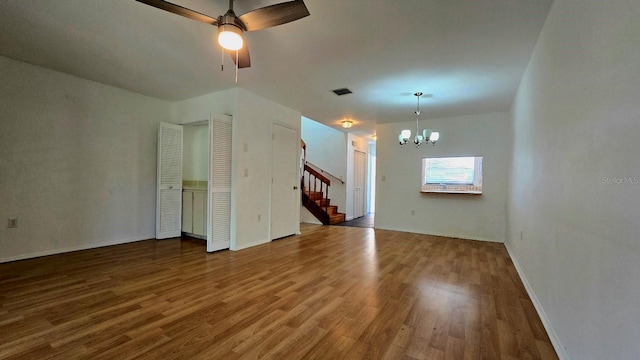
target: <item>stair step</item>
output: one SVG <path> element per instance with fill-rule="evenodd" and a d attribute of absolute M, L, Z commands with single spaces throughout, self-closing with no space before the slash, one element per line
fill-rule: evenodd
<path fill-rule="evenodd" d="M 346 214 L 342 213 L 337 213 L 333 215 L 330 215 L 330 224 L 336 224 L 344 222 L 346 218 Z"/>
<path fill-rule="evenodd" d="M 338 206 L 334 205 L 331 205 L 327 206 L 321 206 L 322 209 L 329 215 L 333 215 L 338 213 Z"/>
<path fill-rule="evenodd" d="M 310 200 L 320 200 L 324 198 L 324 196 L 323 192 L 305 191 Z"/>
<path fill-rule="evenodd" d="M 330 201 L 330 199 L 317 199 L 319 200 L 315 200 L 316 204 L 317 204 L 322 207 L 327 206 L 331 206 Z"/>

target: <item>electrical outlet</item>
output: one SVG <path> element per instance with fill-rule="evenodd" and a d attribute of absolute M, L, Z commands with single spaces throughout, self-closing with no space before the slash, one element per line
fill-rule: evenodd
<path fill-rule="evenodd" d="M 258 214 L 257 219 L 259 221 L 261 221 L 261 216 L 262 215 Z"/>
<path fill-rule="evenodd" d="M 249 172 L 247 168 L 245 168 L 244 171 L 244 177 L 248 177 L 249 176 Z"/>
<path fill-rule="evenodd" d="M 18 224 L 17 221 L 19 220 L 16 218 L 9 218 L 7 227 L 10 228 L 17 228 Z"/>
<path fill-rule="evenodd" d="M 411 215 L 415 215 L 415 210 L 411 210 Z"/>
<path fill-rule="evenodd" d="M 520 234 L 520 240 L 523 241 L 523 232 L 521 229 Z"/>

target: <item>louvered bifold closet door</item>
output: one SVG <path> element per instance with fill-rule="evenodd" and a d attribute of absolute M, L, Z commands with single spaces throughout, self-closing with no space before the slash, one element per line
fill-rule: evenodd
<path fill-rule="evenodd" d="M 232 138 L 232 117 L 217 115 L 212 117 L 210 129 L 210 174 L 209 179 L 210 183 L 209 226 L 207 249 L 210 252 L 229 248 L 230 244 L 231 222 L 231 190 Z"/>
<path fill-rule="evenodd" d="M 165 123 L 160 123 L 158 143 L 157 186 L 156 219 L 156 239 L 163 239 L 181 236 L 182 190 L 182 167 L 183 145 L 183 127 L 178 125 Z"/>

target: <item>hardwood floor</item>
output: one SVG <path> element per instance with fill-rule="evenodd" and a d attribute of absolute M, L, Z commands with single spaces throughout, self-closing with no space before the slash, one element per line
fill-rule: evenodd
<path fill-rule="evenodd" d="M 224 251 L 207 255 L 203 241 L 189 239 L 151 240 L 9 263 L 0 265 L 0 359 L 435 359 L 558 359 L 503 245 L 398 232 L 350 227 L 303 225 L 302 234 L 237 252 Z"/>
<path fill-rule="evenodd" d="M 349 221 L 341 222 L 343 223 L 333 224 L 336 226 L 363 227 L 366 228 L 373 228 L 374 226 L 374 222 L 375 216 L 373 213 L 369 213 L 361 217 Z"/>

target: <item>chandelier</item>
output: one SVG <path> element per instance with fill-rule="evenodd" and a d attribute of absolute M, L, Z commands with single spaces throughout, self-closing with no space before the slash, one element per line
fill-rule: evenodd
<path fill-rule="evenodd" d="M 423 142 L 427 144 L 431 142 L 433 146 L 439 139 L 439 132 L 428 129 L 424 129 L 421 135 L 419 131 L 420 105 L 420 97 L 424 94 L 421 92 L 417 92 L 413 95 L 417 97 L 417 108 L 415 112 L 416 116 L 416 134 L 413 140 L 413 142 L 418 148 Z M 407 144 L 411 138 L 411 130 L 407 129 L 403 129 L 398 137 L 401 146 Z"/>

